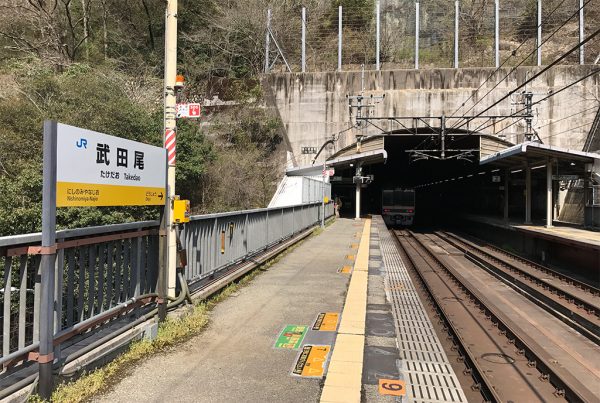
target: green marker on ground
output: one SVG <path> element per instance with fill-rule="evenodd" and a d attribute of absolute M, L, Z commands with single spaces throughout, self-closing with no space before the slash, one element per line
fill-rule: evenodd
<path fill-rule="evenodd" d="M 275 344 L 275 348 L 295 349 L 299 348 L 305 336 L 309 326 L 290 325 L 286 325 L 285 327 L 279 335 Z"/>

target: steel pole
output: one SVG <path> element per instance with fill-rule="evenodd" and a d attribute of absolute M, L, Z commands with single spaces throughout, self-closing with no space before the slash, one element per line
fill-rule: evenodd
<path fill-rule="evenodd" d="M 167 134 L 172 130 L 176 132 L 176 91 L 175 86 L 176 82 L 177 66 L 177 0 L 167 0 L 165 20 L 165 57 L 164 80 L 164 122 L 165 144 L 166 146 Z M 175 159 L 169 157 L 167 177 L 168 209 L 168 215 L 169 219 L 166 223 L 167 243 L 167 293 L 169 297 L 174 298 L 176 291 L 176 261 L 177 253 L 175 228 L 172 224 L 173 210 L 173 198 L 175 194 Z"/>
<path fill-rule="evenodd" d="M 542 0 L 538 0 L 537 5 L 537 23 L 538 27 L 537 28 L 537 65 L 540 66 L 542 65 L 542 45 L 541 47 L 542 39 Z"/>
<path fill-rule="evenodd" d="M 57 173 L 56 169 L 57 149 L 57 123 L 53 121 L 45 121 L 43 131 L 43 178 L 42 201 L 42 229 L 41 282 L 41 291 L 39 323 L 39 336 L 40 334 L 38 365 L 39 381 L 39 394 L 46 401 L 50 401 L 54 385 L 52 367 L 54 359 L 54 303 L 56 244 L 56 183 Z"/>
<path fill-rule="evenodd" d="M 525 185 L 526 186 L 525 193 L 525 224 L 531 224 L 531 219 L 532 197 L 532 191 L 531 186 L 532 188 L 531 177 L 531 168 L 526 164 L 525 169 L 526 182 Z"/>
<path fill-rule="evenodd" d="M 418 0 L 415 4 L 415 13 L 416 11 L 415 20 L 415 69 L 419 69 L 419 31 L 420 29 L 419 24 L 420 16 L 419 18 L 420 10 L 420 6 Z"/>
<path fill-rule="evenodd" d="M 325 228 L 325 193 L 326 165 L 326 161 L 323 162 L 322 183 L 322 207 L 321 224 L 321 228 Z"/>
<path fill-rule="evenodd" d="M 338 71 L 342 71 L 342 52 L 343 36 L 342 13 L 343 11 L 342 6 L 339 6 L 338 15 Z"/>
<path fill-rule="evenodd" d="M 376 70 L 379 71 L 380 69 L 380 1 L 378 0 L 376 2 Z"/>
<path fill-rule="evenodd" d="M 546 205 L 546 228 L 552 228 L 553 205 L 552 192 L 553 194 L 552 183 L 552 164 L 549 160 L 546 166 L 546 192 L 547 196 Z"/>
<path fill-rule="evenodd" d="M 455 68 L 459 68 L 459 9 L 460 11 L 459 4 L 459 0 L 455 0 L 455 24 L 454 47 L 454 66 Z"/>
<path fill-rule="evenodd" d="M 500 59 L 499 44 L 500 40 L 499 25 L 500 21 L 499 6 L 499 0 L 495 0 L 495 66 L 497 69 L 500 65 Z"/>
<path fill-rule="evenodd" d="M 301 44 L 302 48 L 301 51 L 301 55 L 302 61 L 301 59 L 302 72 L 304 73 L 306 70 L 305 65 L 306 67 L 306 8 L 302 6 L 302 23 Z"/>
<path fill-rule="evenodd" d="M 265 73 L 269 73 L 270 69 L 269 50 L 270 52 L 270 39 L 271 17 L 271 9 L 267 9 L 267 25 L 265 41 L 265 64 L 264 71 Z"/>
<path fill-rule="evenodd" d="M 356 184 L 355 193 L 355 219 L 358 220 L 360 219 L 361 207 L 361 181 L 357 180 Z M 360 164 L 361 163 L 357 163 L 356 170 L 356 175 L 357 177 L 362 176 L 362 170 Z"/>
<path fill-rule="evenodd" d="M 504 221 L 508 222 L 509 220 L 509 196 L 510 174 L 510 169 L 506 169 L 505 171 L 504 184 L 504 208 L 503 215 Z"/>
<path fill-rule="evenodd" d="M 579 5 L 580 3 L 579 22 L 579 38 L 580 42 L 583 42 L 585 34 L 584 19 L 584 0 L 580 0 Z M 583 44 L 580 48 L 580 64 L 584 66 L 585 62 L 584 46 Z"/>

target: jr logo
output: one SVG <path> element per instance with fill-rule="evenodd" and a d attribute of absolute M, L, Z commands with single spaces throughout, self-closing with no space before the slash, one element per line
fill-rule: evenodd
<path fill-rule="evenodd" d="M 87 149 L 87 140 L 83 138 L 81 138 L 76 144 L 77 148 L 83 148 Z"/>

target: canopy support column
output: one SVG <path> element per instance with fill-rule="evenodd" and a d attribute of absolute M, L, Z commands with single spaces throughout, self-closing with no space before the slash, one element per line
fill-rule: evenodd
<path fill-rule="evenodd" d="M 531 224 L 531 210 L 532 204 L 531 173 L 531 169 L 529 165 L 525 165 L 525 174 L 526 178 L 525 183 L 525 224 Z"/>
<path fill-rule="evenodd" d="M 546 228 L 552 228 L 553 210 L 553 197 L 552 174 L 552 164 L 549 159 L 546 166 L 546 224 Z"/>
<path fill-rule="evenodd" d="M 359 220 L 361 216 L 361 184 L 362 186 L 361 180 L 356 180 L 355 199 L 355 220 Z M 356 171 L 355 178 L 360 178 L 362 174 L 362 168 L 360 163 L 357 163 L 356 167 Z"/>
<path fill-rule="evenodd" d="M 510 169 L 506 169 L 505 171 L 504 186 L 504 209 L 503 213 L 504 221 L 508 222 L 509 220 L 509 195 L 510 173 Z"/>

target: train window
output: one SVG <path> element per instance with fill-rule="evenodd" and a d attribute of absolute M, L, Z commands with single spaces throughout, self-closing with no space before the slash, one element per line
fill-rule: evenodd
<path fill-rule="evenodd" d="M 394 192 L 391 190 L 384 190 L 383 193 L 383 205 L 394 205 Z"/>

